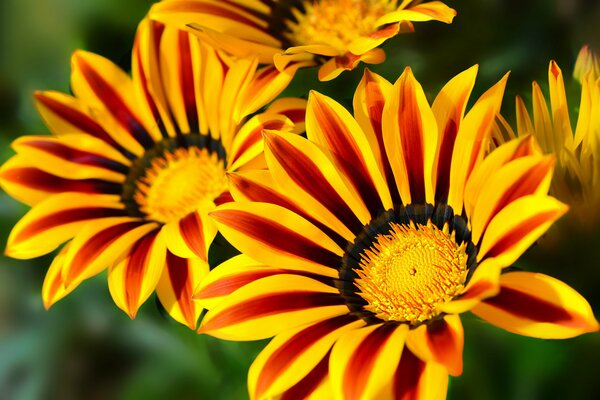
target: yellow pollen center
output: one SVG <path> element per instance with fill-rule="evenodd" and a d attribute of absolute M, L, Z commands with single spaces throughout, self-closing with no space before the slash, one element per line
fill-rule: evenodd
<path fill-rule="evenodd" d="M 347 46 L 357 38 L 367 36 L 377 30 L 376 21 L 382 16 L 394 10 L 395 1 L 385 0 L 306 0 L 304 4 L 305 13 L 303 13 L 296 9 L 292 10 L 297 22 L 288 22 L 288 29 L 287 38 L 295 45 L 325 44 L 333 47 L 343 54 L 347 53 Z"/>
<path fill-rule="evenodd" d="M 178 220 L 196 209 L 205 201 L 212 201 L 226 189 L 227 185 L 224 163 L 217 155 L 206 150 L 193 147 L 188 149 L 181 148 L 171 152 L 167 152 L 161 157 L 154 159 L 144 175 L 136 183 L 136 190 L 134 197 L 141 211 L 145 213 L 150 219 L 165 223 Z"/>
<path fill-rule="evenodd" d="M 450 235 L 430 223 L 426 225 L 402 225 L 391 223 L 392 230 L 386 235 L 380 234 L 372 247 L 364 251 L 360 264 L 360 269 L 355 270 L 360 277 L 356 281 L 360 296 L 364 298 L 368 304 L 365 308 L 375 314 L 379 319 L 405 322 L 416 324 L 432 318 L 441 313 L 436 309 L 439 304 L 447 302 L 460 293 L 467 277 L 467 264 L 466 243 L 459 245 L 455 242 L 454 234 Z"/>

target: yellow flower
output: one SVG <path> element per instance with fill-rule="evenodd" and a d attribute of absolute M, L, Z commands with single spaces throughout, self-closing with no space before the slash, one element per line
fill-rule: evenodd
<path fill-rule="evenodd" d="M 261 64 L 274 64 L 281 70 L 291 63 L 301 63 L 305 65 L 320 65 L 319 80 L 332 80 L 345 70 L 352 70 L 362 61 L 373 64 L 382 63 L 386 57 L 384 51 L 378 47 L 388 39 L 402 32 L 413 31 L 413 22 L 437 20 L 450 24 L 457 12 L 439 1 L 387 0 L 305 0 L 301 1 L 281 0 L 258 1 L 254 0 L 226 1 L 194 0 L 168 0 L 154 5 L 150 13 L 151 18 L 187 26 L 207 43 L 241 57 L 259 55 Z"/>
<path fill-rule="evenodd" d="M 354 117 L 335 100 L 314 92 L 310 94 L 306 114 L 307 139 L 283 132 L 265 132 L 265 156 L 269 169 L 232 174 L 230 184 L 235 202 L 222 205 L 212 212 L 222 234 L 243 253 L 215 268 L 203 281 L 194 297 L 209 310 L 198 331 L 229 340 L 254 340 L 275 336 L 250 367 L 248 385 L 251 399 L 285 398 L 380 399 L 403 398 L 445 398 L 448 374 L 462 374 L 463 329 L 459 314 L 470 311 L 490 323 L 519 334 L 542 338 L 567 338 L 599 329 L 588 302 L 566 284 L 541 273 L 515 272 L 508 269 L 568 208 L 547 194 L 553 168 L 553 157 L 542 155 L 530 137 L 513 140 L 484 157 L 491 131 L 502 100 L 506 77 L 490 89 L 464 114 L 477 72 L 475 66 L 450 80 L 430 106 L 419 83 L 408 68 L 394 85 L 367 70 L 354 96 Z"/>
<path fill-rule="evenodd" d="M 5 191 L 33 208 L 15 225 L 9 237 L 6 255 L 26 259 L 47 254 L 66 242 L 49 269 L 42 290 L 44 303 L 47 308 L 70 292 L 84 280 L 108 268 L 108 285 L 115 303 L 133 318 L 141 304 L 156 290 L 160 301 L 173 318 L 194 329 L 202 308 L 191 300 L 193 290 L 208 270 L 207 253 L 218 227 L 206 216 L 217 205 L 231 200 L 225 173 L 264 165 L 262 128 L 291 130 L 294 120 L 303 125 L 305 101 L 298 99 L 284 99 L 273 103 L 264 113 L 246 118 L 270 101 L 285 88 L 294 73 L 290 70 L 279 72 L 273 66 L 257 70 L 257 60 L 234 61 L 182 31 L 145 20 L 139 25 L 132 56 L 132 78 L 106 58 L 79 50 L 73 55 L 71 85 L 75 97 L 56 92 L 39 92 L 35 95 L 40 113 L 53 135 L 21 137 L 12 144 L 17 154 L 3 165 L 0 171 L 0 183 Z"/>
<path fill-rule="evenodd" d="M 517 132 L 519 136 L 533 134 L 544 152 L 556 156 L 556 170 L 550 190 L 554 196 L 572 206 L 571 215 L 577 219 L 578 226 L 593 228 L 600 217 L 600 81 L 598 75 L 599 59 L 584 46 L 576 63 L 575 74 L 581 81 L 581 98 L 577 123 L 574 132 L 571 124 L 562 71 L 553 60 L 549 66 L 548 77 L 550 89 L 550 108 L 537 82 L 533 82 L 533 120 L 522 99 L 517 97 Z"/>

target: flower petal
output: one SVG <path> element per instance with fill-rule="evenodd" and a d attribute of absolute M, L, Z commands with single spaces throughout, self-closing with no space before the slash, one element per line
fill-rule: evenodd
<path fill-rule="evenodd" d="M 392 202 L 389 192 L 370 145 L 370 140 L 347 110 L 332 99 L 317 92 L 312 91 L 309 96 L 306 115 L 307 135 L 308 139 L 329 150 L 338 170 L 342 172 L 345 179 L 354 189 L 371 214 L 371 219 L 376 217 L 381 211 L 392 208 Z"/>
<path fill-rule="evenodd" d="M 408 325 L 404 324 L 397 325 L 393 324 L 381 324 L 370 326 L 349 332 L 340 338 L 333 347 L 330 360 L 330 373 L 335 399 L 355 400 L 360 399 L 373 399 L 378 398 L 382 391 L 392 382 L 396 368 L 399 364 L 404 347 L 404 343 L 408 330 Z"/>
<path fill-rule="evenodd" d="M 407 345 L 410 351 L 426 362 L 436 362 L 445 366 L 449 373 L 454 376 L 461 375 L 463 367 L 463 359 L 464 333 L 461 321 L 459 315 L 446 315 L 443 319 L 422 325 L 415 329 L 410 331 L 407 337 Z"/>
<path fill-rule="evenodd" d="M 333 229 L 348 240 L 353 240 L 355 236 L 370 219 L 369 214 L 358 195 L 347 187 L 342 177 L 337 171 L 335 165 L 317 145 L 296 135 L 280 133 L 276 134 L 265 131 L 265 155 L 269 169 L 280 190 L 286 193 L 317 219 Z"/>
<path fill-rule="evenodd" d="M 509 272 L 501 276 L 501 290 L 497 296 L 487 299 L 472 310 L 473 313 L 491 323 L 511 332 L 527 336 L 549 339 L 570 338 L 581 334 L 598 330 L 599 326 L 587 301 L 578 293 L 563 282 L 543 274 L 524 272 Z"/>
<path fill-rule="evenodd" d="M 67 243 L 54 258 L 45 276 L 42 288 L 42 296 L 44 307 L 47 310 L 58 301 L 70 293 L 75 287 L 67 288 L 65 287 L 62 273 L 64 265 L 65 257 L 69 249 L 70 243 Z"/>
<path fill-rule="evenodd" d="M 229 340 L 257 340 L 267 338 L 303 325 L 320 321 L 348 313 L 348 309 L 337 289 L 307 277 L 292 275 L 277 275 L 260 279 L 243 287 L 231 294 L 207 313 L 200 326 L 199 333 L 206 333 L 219 338 Z"/>
<path fill-rule="evenodd" d="M 140 116 L 135 95 L 135 89 L 130 77 L 122 70 L 108 59 L 95 54 L 79 50 L 74 53 L 71 61 L 72 65 L 71 86 L 73 91 L 78 98 L 86 102 L 91 108 L 101 112 L 102 117 L 110 127 L 120 133 L 113 136 L 121 145 L 136 155 L 141 155 L 144 149 L 152 147 L 155 141 L 162 139 L 159 131 L 151 128 L 156 126 L 154 121 L 143 121 Z"/>
<path fill-rule="evenodd" d="M 280 400 L 294 400 L 298 399 L 315 400 L 330 400 L 332 391 L 329 376 L 329 353 L 313 369 L 301 380 L 281 395 Z"/>
<path fill-rule="evenodd" d="M 123 256 L 127 254 L 129 250 L 137 240 L 146 235 L 157 227 L 157 223 L 147 223 L 136 218 L 122 217 L 113 217 L 91 222 L 81 229 L 71 243 L 69 250 L 65 257 L 63 278 L 68 289 L 79 284 L 84 280 L 100 272 L 104 269 L 120 261 Z"/>
<path fill-rule="evenodd" d="M 156 287 L 156 292 L 161 303 L 171 317 L 180 323 L 185 325 L 191 329 L 195 329 L 202 311 L 202 307 L 193 300 L 193 292 L 203 278 L 208 273 L 209 268 L 207 263 L 197 258 L 181 258 L 167 251 L 165 264 L 160 278 Z"/>
<path fill-rule="evenodd" d="M 136 315 L 139 308 L 153 292 L 161 275 L 165 263 L 166 253 L 166 246 L 158 228 L 138 240 L 133 246 L 127 257 L 109 269 L 108 280 L 109 290 L 116 305 L 133 319 Z"/>
<path fill-rule="evenodd" d="M 45 123 L 55 135 L 72 134 L 86 134 L 101 140 L 117 150 L 126 157 L 130 159 L 136 158 L 133 154 L 119 143 L 116 139 L 119 139 L 116 134 L 109 129 L 107 130 L 102 125 L 100 120 L 96 120 L 97 115 L 92 114 L 85 102 L 65 94 L 53 91 L 46 91 L 44 92 L 37 92 L 34 94 L 38 111 L 42 117 Z"/>
<path fill-rule="evenodd" d="M 208 213 L 214 208 L 214 204 L 204 204 L 200 206 L 198 210 L 190 213 L 179 220 L 166 224 L 163 229 L 168 250 L 179 257 L 186 258 L 198 257 L 207 263 L 208 259 L 208 250 L 217 232 L 217 228 L 213 221 L 208 217 Z"/>
<path fill-rule="evenodd" d="M 457 13 L 454 9 L 450 8 L 440 1 L 431 1 L 404 9 L 389 13 L 380 18 L 376 23 L 378 25 L 382 25 L 396 22 L 409 21 L 421 22 L 435 20 L 450 24 L 453 20 Z"/>
<path fill-rule="evenodd" d="M 343 254 L 343 250 L 321 231 L 305 219 L 289 210 L 279 206 L 267 203 L 236 202 L 224 204 L 211 213 L 224 237 L 243 253 L 258 261 L 271 265 L 303 269 L 310 272 L 324 273 L 329 269 L 336 269 Z"/>
<path fill-rule="evenodd" d="M 57 248 L 60 244 L 73 237 L 87 224 L 92 221 L 104 218 L 121 216 L 125 215 L 124 207 L 116 196 L 100 196 L 66 193 L 62 193 L 50 197 L 38 204 L 31 210 L 15 225 L 10 234 L 7 242 L 6 255 L 15 258 L 34 258 L 50 252 Z"/>
<path fill-rule="evenodd" d="M 250 368 L 248 375 L 248 387 L 252 398 L 260 399 L 273 397 L 290 389 L 314 370 L 328 355 L 331 348 L 337 339 L 346 332 L 364 326 L 365 322 L 348 315 L 343 315 L 288 331 L 277 335 L 257 357 Z"/>
<path fill-rule="evenodd" d="M 336 278 L 337 274 L 332 270 L 326 270 L 331 274 L 325 276 L 299 269 L 283 268 L 279 268 L 257 262 L 244 254 L 240 254 L 231 258 L 214 268 L 195 290 L 194 299 L 198 300 L 202 306 L 208 309 L 212 308 L 226 296 L 240 288 L 259 279 L 269 276 L 284 274 L 291 274 L 310 277 L 323 282 L 330 282 L 333 286 L 333 280 L 330 278 Z"/>
<path fill-rule="evenodd" d="M 478 261 L 488 258 L 494 258 L 504 266 L 509 266 L 517 260 L 526 249 L 530 246 L 559 218 L 566 213 L 568 207 L 554 198 L 540 195 L 528 195 L 514 201 L 497 213 L 490 222 L 483 236 L 477 257 Z"/>
<path fill-rule="evenodd" d="M 279 114 L 284 115 L 294 123 L 293 133 L 300 133 L 305 132 L 305 116 L 307 103 L 307 99 L 286 97 L 284 98 L 279 98 L 270 104 L 265 112 L 271 114 Z"/>
<path fill-rule="evenodd" d="M 463 209 L 463 199 L 465 187 L 469 177 L 475 168 L 481 161 L 487 148 L 489 137 L 495 124 L 496 116 L 499 113 L 508 75 L 507 73 L 500 81 L 481 96 L 465 117 L 459 129 L 455 143 L 451 164 L 448 203 L 459 216 Z"/>
<path fill-rule="evenodd" d="M 436 152 L 433 171 L 434 179 L 435 198 L 436 202 L 443 202 L 447 201 L 449 190 L 451 165 L 453 152 L 457 135 L 463 119 L 468 100 L 473 88 L 478 70 L 478 66 L 476 65 L 459 74 L 449 81 L 442 89 L 436 97 L 432 106 L 432 110 L 436 119 L 438 131 L 437 151 Z"/>
<path fill-rule="evenodd" d="M 441 400 L 446 399 L 448 384 L 448 374 L 445 368 L 439 364 L 432 362 L 423 362 L 409 351 L 404 351 L 394 377 L 392 391 L 394 400 Z"/>
<path fill-rule="evenodd" d="M 415 203 L 433 203 L 433 191 L 431 179 L 438 135 L 436 121 L 421 86 L 414 77 L 411 70 L 408 66 L 394 85 L 391 98 L 386 102 L 383 114 L 383 130 L 386 153 L 391 164 L 402 201 L 406 204 Z"/>

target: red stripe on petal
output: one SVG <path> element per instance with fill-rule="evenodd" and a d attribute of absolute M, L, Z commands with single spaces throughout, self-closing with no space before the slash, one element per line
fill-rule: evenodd
<path fill-rule="evenodd" d="M 186 321 L 195 321 L 195 315 L 192 303 L 193 289 L 189 277 L 190 273 L 189 268 L 188 261 L 175 255 L 168 251 L 167 250 L 166 265 L 168 271 L 169 277 L 177 302 Z"/>
<path fill-rule="evenodd" d="M 513 228 L 500 239 L 493 246 L 486 254 L 485 258 L 491 258 L 500 255 L 509 250 L 521 240 L 525 236 L 538 227 L 548 221 L 550 221 L 557 215 L 557 211 L 549 211 L 537 215 L 522 222 Z"/>
<path fill-rule="evenodd" d="M 126 216 L 125 211 L 118 209 L 95 207 L 88 207 L 86 208 L 68 209 L 53 213 L 33 221 L 29 224 L 15 236 L 13 240 L 17 242 L 25 240 L 42 232 L 58 226 L 89 219 L 96 219 L 108 217 Z"/>
<path fill-rule="evenodd" d="M 349 360 L 343 383 L 344 395 L 346 399 L 355 400 L 360 399 L 368 382 L 373 367 L 388 337 L 392 335 L 397 328 L 395 324 L 384 324 L 369 334 L 358 347 L 355 352 Z"/>
<path fill-rule="evenodd" d="M 234 200 L 230 192 L 228 191 L 226 191 L 222 193 L 215 199 L 214 200 L 215 205 L 218 206 L 226 203 L 233 202 Z"/>
<path fill-rule="evenodd" d="M 125 276 L 126 298 L 129 309 L 135 309 L 138 305 L 140 291 L 145 273 L 148 265 L 150 254 L 153 244 L 154 244 L 159 230 L 151 232 L 138 241 L 132 248 L 130 258 L 128 259 Z"/>
<path fill-rule="evenodd" d="M 325 336 L 338 329 L 352 322 L 356 321 L 356 318 L 346 314 L 319 322 L 297 333 L 275 351 L 274 351 L 266 362 L 258 378 L 255 395 L 258 399 L 268 389 L 279 376 L 284 371 L 310 346 Z"/>
<path fill-rule="evenodd" d="M 191 132 L 198 132 L 199 130 L 197 109 L 195 93 L 194 71 L 193 70 L 194 66 L 192 61 L 189 34 L 185 31 L 179 31 L 179 50 L 180 88 L 183 98 L 184 107 L 189 126 Z"/>
<path fill-rule="evenodd" d="M 90 87 L 96 95 L 103 103 L 108 111 L 112 114 L 122 127 L 128 131 L 144 148 L 149 148 L 154 145 L 154 141 L 150 135 L 143 126 L 121 97 L 105 79 L 82 58 L 79 58 L 78 63 L 81 71 Z"/>
<path fill-rule="evenodd" d="M 300 381 L 282 394 L 281 400 L 291 400 L 306 399 L 316 390 L 326 377 L 328 375 L 329 367 L 329 352 L 317 365 L 315 368 Z"/>
<path fill-rule="evenodd" d="M 341 168 L 346 176 L 358 192 L 360 196 L 367 206 L 372 215 L 376 215 L 384 208 L 378 195 L 374 183 L 371 179 L 361 151 L 357 146 L 356 142 L 351 140 L 352 134 L 348 130 L 346 125 L 336 114 L 333 110 L 315 96 L 315 105 L 313 109 L 326 141 L 337 157 Z M 364 151 L 369 151 L 369 149 L 364 149 Z"/>
<path fill-rule="evenodd" d="M 402 148 L 408 177 L 412 203 L 425 203 L 424 153 L 425 148 L 423 141 L 423 129 L 420 110 L 418 108 L 414 84 L 406 82 L 409 79 L 404 79 L 400 88 L 401 93 L 398 112 L 398 123 Z"/>
<path fill-rule="evenodd" d="M 503 310 L 514 315 L 534 321 L 550 323 L 555 323 L 570 327 L 579 328 L 585 328 L 590 325 L 583 316 L 579 316 L 571 313 L 567 310 L 537 297 L 528 294 L 518 290 L 506 287 L 502 287 L 499 294 L 496 296 L 485 300 L 486 303 Z"/>
<path fill-rule="evenodd" d="M 218 214 L 218 221 L 242 233 L 271 247 L 302 258 L 314 261 L 321 265 L 336 268 L 340 262 L 340 257 L 334 253 L 309 240 L 292 229 L 276 223 L 276 222 L 239 210 L 227 210 Z"/>
<path fill-rule="evenodd" d="M 179 230 L 183 239 L 189 248 L 199 257 L 206 260 L 207 254 L 207 250 L 205 245 L 202 222 L 199 216 L 196 212 L 192 212 L 179 221 Z"/>
<path fill-rule="evenodd" d="M 105 142 L 113 147 L 127 157 L 131 159 L 136 157 L 120 145 L 94 120 L 87 115 L 60 102 L 41 93 L 35 93 L 36 100 L 50 110 L 59 117 L 78 129 L 91 135 Z"/>
<path fill-rule="evenodd" d="M 462 342 L 463 338 L 457 336 L 455 332 L 449 324 L 443 319 L 442 319 L 427 325 L 427 339 L 429 346 L 435 355 L 437 361 L 446 366 L 450 374 L 457 376 L 462 373 Z"/>
<path fill-rule="evenodd" d="M 70 266 L 69 275 L 73 277 L 79 276 L 91 261 L 96 258 L 104 251 L 124 234 L 144 224 L 143 222 L 134 221 L 136 222 L 127 222 L 112 226 L 101 231 L 84 243 L 74 256 Z M 66 281 L 69 281 L 68 276 Z"/>
<path fill-rule="evenodd" d="M 265 139 L 277 160 L 293 181 L 323 205 L 353 232 L 360 232 L 363 228 L 362 224 L 345 202 L 327 180 L 319 168 L 303 153 L 291 145 L 276 136 L 268 136 Z"/>
<path fill-rule="evenodd" d="M 23 142 L 20 145 L 41 150 L 54 156 L 74 163 L 107 169 L 124 174 L 128 173 L 129 169 L 128 167 L 116 161 L 104 157 L 98 154 L 77 149 L 55 141 L 39 140 L 30 140 Z"/>
<path fill-rule="evenodd" d="M 419 381 L 425 368 L 425 363 L 418 359 L 412 352 L 405 350 L 402 354 L 398 368 L 397 368 L 394 380 L 394 398 L 398 400 L 419 400 Z"/>
<path fill-rule="evenodd" d="M 277 120 L 272 120 L 260 125 L 255 129 L 246 137 L 244 141 L 237 150 L 236 153 L 235 159 L 230 160 L 230 164 L 234 164 L 232 163 L 239 158 L 253 145 L 262 140 L 262 134 L 263 130 L 273 130 L 277 131 L 282 129 L 286 125 L 283 121 Z"/>
<path fill-rule="evenodd" d="M 32 167 L 26 167 L 22 168 L 15 168 L 7 170 L 2 173 L 2 177 L 7 180 L 33 189 L 44 191 L 51 193 L 71 192 L 75 192 L 93 194 L 121 194 L 122 190 L 122 185 L 98 179 L 90 179 L 72 180 L 59 177 Z"/>
<path fill-rule="evenodd" d="M 453 151 L 456 138 L 458 131 L 458 123 L 453 119 L 449 119 L 446 125 L 440 150 L 437 168 L 437 177 L 435 198 L 436 202 L 446 202 L 448 199 L 450 184 L 450 175 Z"/>
<path fill-rule="evenodd" d="M 291 290 L 285 293 L 268 294 L 255 297 L 247 300 L 241 304 L 236 304 L 222 311 L 204 325 L 203 330 L 209 331 L 255 319 L 283 313 L 298 311 L 314 308 L 343 305 L 344 301 L 338 293 L 326 293 L 306 291 L 299 290 L 295 291 Z"/>
<path fill-rule="evenodd" d="M 326 234 L 342 248 L 347 247 L 347 240 L 324 224 L 318 221 L 309 215 L 283 196 L 278 192 L 270 188 L 256 183 L 246 179 L 240 175 L 231 174 L 229 177 L 231 185 L 235 185 L 244 195 L 249 201 L 260 202 L 265 202 L 278 205 L 292 211 L 308 220 Z"/>

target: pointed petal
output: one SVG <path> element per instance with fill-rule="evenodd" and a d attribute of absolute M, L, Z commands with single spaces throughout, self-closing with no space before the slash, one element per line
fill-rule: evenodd
<path fill-rule="evenodd" d="M 368 137 L 362 130 L 356 121 L 346 109 L 332 99 L 317 92 L 312 91 L 309 96 L 306 115 L 307 135 L 308 139 L 329 150 L 332 154 L 334 161 L 346 180 L 354 189 L 368 208 L 373 219 L 381 210 L 392 208 L 392 201 L 388 189 L 378 165 Z"/>
<path fill-rule="evenodd" d="M 563 282 L 543 274 L 524 272 L 510 272 L 501 276 L 501 292 L 496 296 L 488 299 L 473 309 L 473 313 L 491 323 L 511 332 L 527 336 L 549 339 L 557 339 L 570 338 L 584 333 L 597 331 L 599 326 L 587 301 L 578 293 Z"/>
<path fill-rule="evenodd" d="M 13 197 L 20 201 L 32 206 L 44 200 L 50 195 L 65 192 L 73 192 L 85 194 L 110 195 L 120 195 L 122 192 L 122 185 L 114 182 L 110 182 L 99 179 L 70 179 L 62 178 L 44 171 L 38 168 L 28 160 L 19 155 L 15 155 L 3 164 L 0 170 L 0 184 L 5 191 Z"/>
<path fill-rule="evenodd" d="M 463 119 L 468 100 L 473 88 L 478 70 L 478 66 L 476 65 L 459 74 L 449 81 L 442 89 L 437 96 L 432 106 L 432 110 L 437 122 L 438 134 L 438 144 L 435 157 L 433 173 L 434 177 L 435 200 L 438 202 L 443 202 L 447 201 L 449 191 L 451 162 L 455 143 L 458 132 Z"/>
<path fill-rule="evenodd" d="M 456 11 L 439 1 L 431 1 L 404 9 L 399 10 L 385 15 L 376 22 L 377 25 L 382 25 L 397 22 L 407 21 L 422 22 L 435 20 L 450 24 L 456 15 Z"/>
<path fill-rule="evenodd" d="M 157 223 L 146 223 L 138 219 L 126 217 L 113 217 L 91 222 L 81 229 L 71 243 L 68 253 L 66 254 L 63 275 L 66 287 L 76 286 L 84 280 L 98 273 L 117 262 L 121 262 L 121 257 L 127 254 L 136 241 L 156 228 Z"/>
<path fill-rule="evenodd" d="M 270 265 L 303 269 L 320 273 L 325 273 L 330 268 L 335 270 L 340 262 L 343 251 L 338 245 L 316 227 L 298 215 L 282 207 L 267 203 L 226 203 L 211 213 L 224 237 L 243 253 L 260 262 Z"/>
<path fill-rule="evenodd" d="M 330 282 L 333 286 L 333 278 L 337 277 L 336 271 L 329 271 L 331 276 L 325 276 L 299 269 L 285 268 L 278 268 L 260 263 L 252 259 L 244 254 L 240 254 L 229 259 L 213 269 L 209 275 L 204 279 L 195 291 L 194 298 L 200 302 L 205 308 L 209 309 L 213 308 L 226 296 L 240 288 L 259 279 L 269 276 L 284 274 L 292 274 L 310 277 L 323 282 Z"/>
<path fill-rule="evenodd" d="M 309 374 L 327 357 L 332 346 L 339 337 L 346 332 L 364 326 L 365 322 L 347 314 L 336 317 L 288 331 L 277 335 L 257 357 L 250 368 L 248 375 L 248 387 L 252 398 L 270 398 L 286 391 L 295 385 Z"/>
<path fill-rule="evenodd" d="M 115 133 L 105 129 L 100 120 L 96 120 L 97 116 L 92 113 L 87 105 L 83 101 L 62 93 L 53 91 L 47 91 L 43 92 L 36 92 L 34 94 L 38 111 L 46 124 L 55 135 L 74 134 L 85 134 L 99 139 L 116 149 L 127 158 L 131 159 L 135 157 L 132 153 L 120 144 L 114 137 Z"/>
<path fill-rule="evenodd" d="M 207 313 L 202 322 L 199 333 L 206 333 L 225 340 L 257 340 L 267 338 L 305 324 L 314 323 L 348 313 L 348 309 L 336 288 L 322 283 L 310 278 L 296 275 L 276 275 L 257 280 L 241 288 L 228 296 Z"/>
<path fill-rule="evenodd" d="M 551 61 L 549 67 L 548 75 L 549 79 L 550 97 L 552 112 L 553 124 L 557 150 L 564 146 L 569 150 L 574 151 L 573 140 L 573 134 L 569 117 L 569 111 L 562 73 L 556 62 Z"/>
<path fill-rule="evenodd" d="M 72 61 L 72 72 L 71 83 L 72 89 L 78 98 L 83 100 L 91 107 L 100 111 L 111 129 L 115 129 L 119 134 L 112 137 L 124 147 L 136 155 L 141 155 L 145 149 L 153 146 L 155 140 L 160 140 L 160 133 L 148 126 L 140 118 L 136 103 L 135 92 L 131 79 L 127 74 L 109 60 L 95 54 L 82 51 L 78 51 L 73 54 Z"/>
<path fill-rule="evenodd" d="M 483 235 L 481 245 L 477 257 L 479 261 L 485 258 L 495 258 L 504 266 L 511 266 L 521 255 L 530 246 L 559 218 L 567 212 L 568 207 L 554 198 L 538 195 L 529 195 L 517 199 L 504 208 L 494 216 Z"/>
<path fill-rule="evenodd" d="M 101 179 L 113 182 L 122 183 L 129 171 L 130 162 L 112 147 L 100 140 L 88 135 L 73 134 L 71 135 L 63 135 L 59 138 L 48 136 L 23 136 L 14 141 L 11 146 L 22 158 L 29 161 L 45 172 L 67 179 Z"/>
<path fill-rule="evenodd" d="M 404 348 L 404 343 L 408 330 L 408 325 L 381 324 L 370 326 L 349 332 L 340 338 L 333 347 L 330 360 L 330 373 L 335 399 L 340 399 L 352 400 L 378 398 L 380 394 L 392 381 Z"/>
<path fill-rule="evenodd" d="M 164 234 L 168 250 L 179 257 L 186 258 L 198 257 L 207 263 L 208 259 L 208 250 L 217 232 L 217 228 L 214 222 L 208 217 L 208 213 L 214 208 L 214 204 L 210 204 L 202 205 L 198 210 L 191 213 L 177 221 L 166 224 L 163 228 Z"/>
<path fill-rule="evenodd" d="M 167 251 L 166 261 L 160 278 L 156 287 L 156 292 L 161 303 L 172 318 L 191 329 L 196 329 L 199 318 L 203 308 L 193 300 L 193 291 L 199 284 L 209 270 L 208 264 L 197 258 L 181 258 Z"/>
<path fill-rule="evenodd" d="M 491 175 L 489 180 L 482 185 L 481 193 L 473 210 L 473 214 L 468 217 L 471 223 L 472 242 L 477 244 L 491 219 L 501 210 L 517 199 L 530 195 L 546 195 L 549 189 L 554 168 L 554 156 L 527 156 L 510 162 Z"/>
<path fill-rule="evenodd" d="M 481 162 L 468 179 L 464 194 L 464 206 L 467 216 L 472 217 L 475 205 L 479 198 L 481 190 L 485 183 L 490 181 L 491 176 L 503 166 L 507 163 L 520 158 L 529 156 L 542 154 L 537 145 L 533 136 L 527 135 L 508 142 L 500 146 L 493 151 Z"/>
<path fill-rule="evenodd" d="M 463 199 L 465 187 L 470 175 L 483 158 L 496 117 L 500 110 L 508 75 L 507 73 L 500 81 L 481 96 L 465 117 L 459 129 L 455 143 L 451 164 L 448 203 L 453 209 L 456 214 L 461 214 L 463 207 Z"/>
<path fill-rule="evenodd" d="M 124 207 L 116 196 L 96 196 L 68 193 L 62 193 L 50 197 L 38 204 L 23 217 L 15 226 L 10 233 L 7 244 L 6 255 L 15 258 L 34 258 L 50 252 L 57 248 L 60 244 L 73 237 L 87 224 L 91 221 L 100 220 L 104 218 L 122 216 L 126 215 Z"/>
<path fill-rule="evenodd" d="M 58 301 L 70 293 L 75 287 L 67 289 L 64 284 L 64 281 L 62 277 L 62 273 L 66 254 L 68 251 L 70 245 L 68 242 L 55 257 L 52 262 L 45 276 L 42 288 L 42 296 L 44 307 L 47 310 Z"/>
<path fill-rule="evenodd" d="M 378 28 L 377 30 L 365 36 L 362 36 L 355 39 L 346 47 L 348 51 L 353 54 L 363 54 L 368 52 L 382 44 L 388 39 L 397 35 L 401 30 L 401 25 L 398 23 L 392 23 Z"/>
<path fill-rule="evenodd" d="M 410 351 L 426 362 L 436 362 L 445 366 L 449 373 L 454 376 L 461 375 L 463 367 L 463 360 L 462 356 L 464 344 L 464 333 L 461 321 L 459 315 L 447 315 L 441 319 L 428 324 L 424 324 L 409 332 L 406 344 Z"/>
<path fill-rule="evenodd" d="M 348 240 L 353 240 L 356 232 L 360 231 L 364 225 L 370 221 L 370 215 L 356 192 L 347 187 L 342 177 L 337 171 L 335 165 L 317 145 L 297 135 L 265 132 L 265 155 L 269 169 L 280 190 L 287 194 L 317 219 L 333 229 Z"/>
<path fill-rule="evenodd" d="M 383 114 L 383 128 L 385 149 L 393 171 L 403 204 L 433 202 L 432 171 L 438 136 L 436 121 L 421 86 L 414 77 L 411 70 L 408 66 L 394 85 L 391 98 L 386 102 Z"/>
<path fill-rule="evenodd" d="M 126 258 L 109 269 L 108 280 L 109 290 L 116 305 L 133 319 L 136 315 L 139 308 L 153 292 L 161 275 L 165 263 L 166 253 L 166 246 L 158 228 L 138 240 L 133 246 Z"/>

